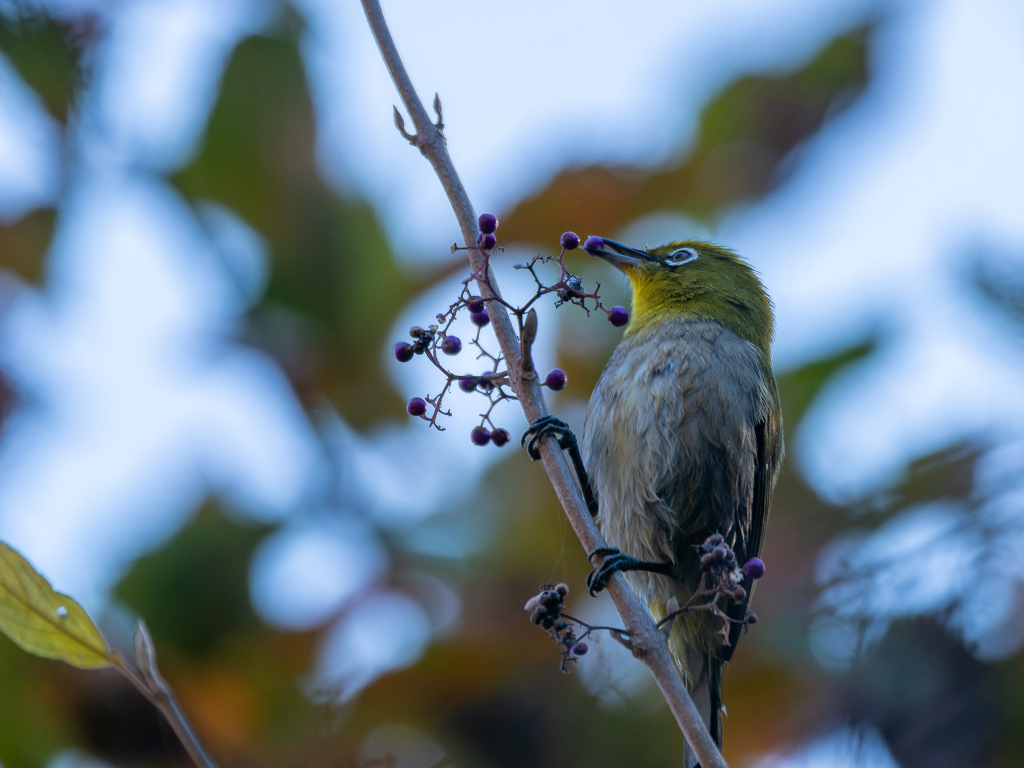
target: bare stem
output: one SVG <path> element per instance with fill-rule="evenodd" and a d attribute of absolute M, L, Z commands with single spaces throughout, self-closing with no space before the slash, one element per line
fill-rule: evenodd
<path fill-rule="evenodd" d="M 615 572 L 608 584 L 608 590 L 629 632 L 634 654 L 648 667 L 693 751 L 704 768 L 728 768 L 687 692 L 668 650 L 667 640 L 630 588 L 621 572 Z M 475 243 L 477 234 L 476 215 L 450 158 L 440 125 L 431 120 L 415 91 L 386 23 L 378 0 L 361 0 L 370 27 L 385 63 L 415 128 L 415 135 L 402 133 L 424 156 L 435 170 L 456 216 L 465 244 Z M 522 375 L 520 345 L 508 312 L 502 308 L 496 279 L 479 250 L 470 247 L 467 251 L 482 295 L 500 299 L 492 302 L 492 325 L 508 368 L 510 384 L 518 397 L 528 421 L 532 422 L 548 413 L 537 378 L 527 378 Z M 586 553 L 608 545 L 587 509 L 581 492 L 555 437 L 547 435 L 539 443 L 541 458 L 557 496 Z M 435 95 L 435 110 L 440 114 L 440 102 Z"/>
<path fill-rule="evenodd" d="M 156 664 L 155 650 L 144 622 L 140 619 L 135 632 L 135 647 L 136 659 L 140 666 L 141 674 L 130 667 L 117 652 L 111 652 L 108 657 L 110 661 L 136 688 L 144 697 L 158 709 L 170 725 L 193 761 L 200 768 L 217 768 L 217 765 L 206 751 L 169 686 L 159 673 Z"/>

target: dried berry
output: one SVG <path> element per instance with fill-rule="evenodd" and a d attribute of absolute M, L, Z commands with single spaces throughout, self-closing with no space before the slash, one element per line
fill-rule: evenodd
<path fill-rule="evenodd" d="M 459 388 L 464 392 L 471 393 L 475 391 L 476 387 L 476 379 L 472 378 L 466 379 L 459 379 L 458 384 Z"/>
<path fill-rule="evenodd" d="M 414 358 L 414 347 L 406 342 L 397 342 L 393 348 L 393 352 L 394 356 L 398 361 L 403 363 L 408 362 Z"/>
<path fill-rule="evenodd" d="M 561 369 L 555 368 L 548 373 L 545 379 L 545 385 L 554 391 L 560 391 L 564 389 L 567 384 L 567 377 L 565 372 Z"/>
<path fill-rule="evenodd" d="M 470 318 L 473 323 L 479 327 L 483 327 L 489 324 L 490 320 L 488 312 L 485 309 L 479 312 L 471 313 Z"/>
<path fill-rule="evenodd" d="M 478 218 L 478 228 L 480 233 L 487 234 L 491 234 L 495 232 L 498 226 L 498 219 L 493 214 L 487 213 L 483 213 Z"/>
<path fill-rule="evenodd" d="M 562 234 L 560 240 L 561 246 L 565 249 L 570 251 L 576 249 L 580 243 L 579 237 L 573 232 L 569 231 Z"/>
<path fill-rule="evenodd" d="M 616 327 L 621 327 L 627 324 L 629 320 L 629 313 L 622 306 L 615 306 L 609 314 L 608 319 L 611 324 Z"/>
<path fill-rule="evenodd" d="M 413 326 L 410 330 L 410 336 L 415 339 L 418 339 L 424 336 L 427 332 L 421 327 L 417 326 Z"/>
<path fill-rule="evenodd" d="M 426 401 L 422 398 L 418 397 L 414 397 L 407 403 L 407 412 L 413 416 L 421 416 L 425 414 L 427 407 Z"/>
<path fill-rule="evenodd" d="M 471 439 L 474 444 L 478 446 L 486 446 L 490 441 L 491 434 L 484 426 L 476 426 L 471 432 Z"/>
<path fill-rule="evenodd" d="M 755 557 L 750 559 L 744 564 L 743 569 L 744 573 L 753 580 L 759 579 L 765 575 L 765 563 L 760 559 Z"/>
<path fill-rule="evenodd" d="M 558 293 L 559 299 L 563 302 L 570 301 L 578 295 L 583 293 L 583 288 L 581 279 L 575 275 L 569 275 L 565 280 L 565 288 L 559 289 Z"/>
<path fill-rule="evenodd" d="M 494 388 L 494 384 L 487 378 L 494 375 L 494 371 L 485 371 L 479 378 L 477 382 L 477 387 L 484 392 L 489 392 Z"/>
<path fill-rule="evenodd" d="M 496 245 L 496 237 L 492 234 L 479 233 L 477 237 L 477 246 L 484 251 L 491 251 Z"/>
<path fill-rule="evenodd" d="M 552 590 L 544 591 L 540 596 L 540 604 L 550 609 L 561 604 L 562 598 L 558 593 Z"/>
<path fill-rule="evenodd" d="M 479 313 L 484 311 L 485 303 L 483 299 L 479 297 L 475 297 L 468 302 L 466 306 L 470 313 Z"/>
<path fill-rule="evenodd" d="M 491 433 L 491 441 L 496 447 L 501 447 L 508 443 L 511 439 L 511 435 L 509 431 L 503 428 L 498 428 Z"/>
<path fill-rule="evenodd" d="M 568 585 L 561 583 L 555 586 L 555 591 L 564 597 L 568 594 L 569 590 Z"/>
<path fill-rule="evenodd" d="M 602 238 L 595 236 L 589 236 L 584 244 L 584 248 L 599 250 L 604 250 L 605 244 Z"/>
<path fill-rule="evenodd" d="M 462 342 L 457 336 L 449 335 L 442 341 L 441 348 L 444 353 L 448 355 L 455 355 L 462 351 Z"/>
<path fill-rule="evenodd" d="M 722 534 L 718 533 L 714 533 L 706 538 L 705 543 L 706 544 L 713 546 L 720 544 L 724 542 L 724 538 Z"/>
<path fill-rule="evenodd" d="M 587 644 L 584 642 L 577 642 L 571 647 L 570 651 L 573 655 L 580 656 L 586 655 L 589 649 Z"/>
<path fill-rule="evenodd" d="M 753 624 L 757 623 L 758 619 L 757 614 L 749 610 L 746 617 L 746 622 L 749 624 Z"/>

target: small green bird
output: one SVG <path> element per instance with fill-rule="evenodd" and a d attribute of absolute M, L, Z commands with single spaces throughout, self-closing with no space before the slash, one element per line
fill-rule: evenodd
<path fill-rule="evenodd" d="M 588 404 L 581 457 L 565 424 L 548 418 L 531 425 L 531 433 L 556 432 L 564 448 L 570 448 L 589 505 L 612 549 L 593 553 L 604 558 L 587 583 L 598 592 L 615 570 L 629 571 L 630 582 L 657 621 L 667 615 L 672 597 L 684 606 L 701 582 L 700 553 L 694 547 L 716 532 L 722 534 L 741 564 L 761 554 L 772 495 L 784 455 L 781 407 L 769 356 L 773 333 L 772 303 L 752 268 L 732 251 L 701 241 L 678 241 L 642 251 L 611 240 L 591 238 L 582 249 L 625 272 L 632 290 L 632 316 L 623 338 L 603 372 Z M 721 677 L 723 664 L 731 658 L 742 627 L 736 622 L 724 633 L 724 620 L 706 611 L 685 613 L 674 621 L 669 645 L 681 674 L 715 741 L 721 745 Z M 748 579 L 747 600 L 727 612 L 742 621 L 754 583 Z M 697 761 L 688 752 L 684 767 L 691 768 Z"/>

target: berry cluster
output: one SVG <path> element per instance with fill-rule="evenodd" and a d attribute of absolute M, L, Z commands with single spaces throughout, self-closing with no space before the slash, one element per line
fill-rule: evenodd
<path fill-rule="evenodd" d="M 601 287 L 599 283 L 593 294 L 588 294 L 583 291 L 582 282 L 579 277 L 568 272 L 563 261 L 565 252 L 574 250 L 580 246 L 579 236 L 572 231 L 562 233 L 560 240 L 562 250 L 558 257 L 542 256 L 534 257 L 528 265 L 517 265 L 516 268 L 525 268 L 530 270 L 538 286 L 536 298 L 553 291 L 560 296 L 556 306 L 566 303 L 576 303 L 590 313 L 585 304 L 585 298 L 592 298 L 595 302 L 595 308 L 605 312 L 610 323 L 617 328 L 628 324 L 629 315 L 626 309 L 617 305 L 610 310 L 602 305 L 596 291 Z M 560 280 L 552 286 L 545 286 L 539 279 L 532 268 L 538 261 L 542 262 L 555 261 L 561 268 Z M 584 249 L 604 250 L 604 242 L 601 238 L 592 236 L 583 243 Z"/>
<path fill-rule="evenodd" d="M 414 397 L 407 402 L 407 412 L 412 416 L 422 418 L 438 429 L 444 430 L 437 422 L 438 415 L 451 415 L 449 411 L 442 410 L 441 400 L 455 382 L 464 393 L 479 392 L 488 398 L 491 407 L 482 415 L 482 423 L 471 430 L 470 438 L 475 445 L 484 446 L 490 443 L 500 447 L 511 441 L 511 434 L 507 429 L 496 427 L 490 419 L 491 412 L 496 404 L 505 399 L 514 399 L 513 395 L 502 388 L 508 384 L 507 371 L 496 372 L 501 359 L 487 353 L 480 344 L 479 331 L 471 343 L 480 350 L 480 355 L 491 359 L 492 369 L 477 375 L 452 373 L 441 363 L 439 353 L 449 356 L 456 356 L 463 350 L 463 343 L 460 338 L 447 332 L 460 305 L 470 310 L 471 319 L 480 329 L 489 322 L 482 298 L 469 296 L 459 301 L 444 328 L 434 324 L 426 329 L 416 326 L 410 329 L 411 342 L 397 342 L 392 351 L 399 362 L 408 362 L 418 355 L 425 356 L 449 378 L 438 397 Z M 428 415 L 429 405 L 434 409 Z M 491 430 L 484 425 L 490 424 Z"/>
<path fill-rule="evenodd" d="M 746 609 L 743 619 L 736 619 L 726 614 L 718 604 L 720 598 L 727 597 L 736 604 L 745 605 L 749 590 L 743 586 L 762 577 L 766 571 L 763 561 L 755 557 L 749 559 L 742 568 L 738 566 L 735 553 L 720 533 L 713 533 L 702 543 L 693 547 L 698 552 L 702 577 L 699 587 L 684 606 L 680 608 L 674 606 L 667 616 L 658 623 L 659 627 L 673 620 L 677 616 L 687 611 L 707 610 L 724 620 L 720 633 L 725 644 L 729 644 L 729 628 L 731 624 L 741 624 L 744 628 L 757 622 L 757 615 Z"/>
<path fill-rule="evenodd" d="M 564 584 L 553 585 L 545 584 L 540 587 L 541 592 L 530 599 L 525 606 L 525 610 L 530 612 L 530 622 L 548 630 L 551 637 L 561 649 L 562 657 L 560 668 L 562 672 L 568 673 L 567 662 L 575 662 L 577 658 L 586 654 L 590 647 L 582 640 L 592 631 L 589 627 L 582 637 L 578 637 L 565 618 L 579 622 L 563 614 L 563 602 L 570 589 Z"/>
<path fill-rule="evenodd" d="M 558 256 L 536 256 L 527 264 L 513 267 L 530 271 L 537 285 L 535 295 L 521 307 L 513 306 L 498 295 L 490 281 L 490 256 L 497 247 L 495 234 L 499 220 L 491 213 L 479 215 L 476 245 L 470 248 L 480 251 L 483 264 L 463 281 L 460 295 L 447 311 L 436 316 L 437 324 L 424 328 L 415 325 L 410 331 L 411 341 L 397 341 L 392 351 L 396 360 L 405 364 L 418 355 L 424 356 L 448 378 L 438 396 L 414 397 L 407 404 L 407 412 L 426 421 L 439 430 L 444 430 L 437 422 L 440 415 L 450 416 L 451 412 L 443 409 L 442 401 L 454 383 L 462 392 L 483 394 L 489 400 L 489 407 L 481 416 L 481 422 L 471 430 L 470 439 L 475 445 L 484 446 L 491 443 L 501 448 L 512 439 L 508 430 L 497 426 L 491 421 L 491 412 L 500 401 L 517 399 L 511 388 L 507 370 L 501 370 L 502 356 L 489 353 L 481 344 L 480 331 L 492 322 L 488 308 L 496 302 L 516 317 L 527 358 L 536 325 L 532 305 L 545 294 L 557 294 L 556 307 L 569 302 L 580 306 L 589 314 L 588 299 L 594 300 L 594 308 L 604 311 L 613 325 L 620 327 L 627 323 L 629 316 L 624 308 L 617 306 L 609 310 L 601 304 L 597 289 L 592 293 L 585 292 L 580 278 L 568 271 L 563 261 L 565 253 L 580 247 L 579 236 L 569 231 L 561 236 L 562 249 Z M 469 320 L 478 328 L 475 337 L 468 343 L 478 349 L 477 359 L 488 358 L 489 369 L 479 374 L 456 374 L 441 363 L 440 353 L 456 357 L 463 349 L 463 340 L 449 332 L 459 312 L 464 310 L 469 313 Z M 568 385 L 565 371 L 555 367 L 540 382 L 553 391 L 561 391 Z M 536 271 L 537 264 L 555 262 L 559 268 L 559 278 L 551 286 L 543 283 Z M 583 246 L 590 248 L 604 248 L 604 242 L 591 236 Z M 524 378 L 534 376 L 531 362 L 524 361 Z M 476 280 L 486 295 L 476 295 L 469 287 Z M 528 329 L 528 319 L 533 319 L 532 329 Z M 463 249 L 453 244 L 452 251 Z"/>
<path fill-rule="evenodd" d="M 746 591 L 740 584 L 743 580 L 743 575 L 737 564 L 734 551 L 729 546 L 721 534 L 715 533 L 708 537 L 702 545 L 695 545 L 695 549 L 700 553 L 700 565 L 705 581 L 705 586 L 711 586 L 725 589 L 727 594 L 738 602 L 743 600 L 746 596 Z"/>

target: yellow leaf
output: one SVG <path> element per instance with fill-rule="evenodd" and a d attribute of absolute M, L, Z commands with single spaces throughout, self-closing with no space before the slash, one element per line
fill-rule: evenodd
<path fill-rule="evenodd" d="M 17 552 L 0 541 L 0 630 L 21 648 L 37 656 L 61 660 L 76 667 L 91 669 L 109 666 L 108 647 L 94 624 L 82 607 L 70 597 L 54 591 L 46 580 Z"/>

